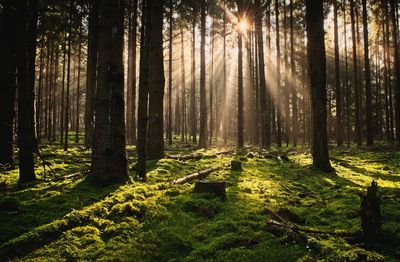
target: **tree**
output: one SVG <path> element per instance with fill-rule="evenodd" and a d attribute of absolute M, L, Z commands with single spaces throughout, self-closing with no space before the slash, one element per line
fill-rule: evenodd
<path fill-rule="evenodd" d="M 165 86 L 164 71 L 163 48 L 163 5 L 162 1 L 156 1 L 150 5 L 152 6 L 150 36 L 151 34 L 150 44 L 149 63 L 150 61 L 149 78 L 149 112 L 147 152 L 147 160 L 164 158 L 163 116 L 164 84 Z"/>
<path fill-rule="evenodd" d="M 268 136 L 269 123 L 267 120 L 267 110 L 268 110 L 267 106 L 266 81 L 265 72 L 264 51 L 264 47 L 262 26 L 263 12 L 261 5 L 261 0 L 256 0 L 255 4 L 258 11 L 256 15 L 255 27 L 257 36 L 258 58 L 258 68 L 260 95 L 260 100 L 261 119 L 260 117 L 261 123 L 261 146 L 264 148 L 268 147 L 270 142 L 270 138 Z"/>
<path fill-rule="evenodd" d="M 8 0 L 4 4 L 2 19 L 2 26 L 0 30 L 0 38 L 2 39 L 0 42 L 0 78 L 2 82 L 2 86 L 3 90 L 0 99 L 0 164 L 10 168 L 14 168 L 14 132 L 13 125 L 15 113 L 14 109 L 16 92 L 15 78 L 16 66 L 16 30 L 14 30 L 14 25 L 17 24 L 16 6 L 16 1 Z"/>
<path fill-rule="evenodd" d="M 29 66 L 29 59 L 33 57 L 34 59 L 36 51 L 33 55 L 31 52 L 36 50 L 36 37 L 33 39 L 27 35 L 32 32 L 28 33 L 27 28 L 33 30 L 34 35 L 37 21 L 37 1 L 33 0 L 29 1 L 29 7 L 27 0 L 18 0 L 17 5 L 17 14 L 18 20 L 16 25 L 17 37 L 17 71 L 18 99 L 18 123 L 19 171 L 20 169 L 19 183 L 27 183 L 35 180 L 34 161 L 33 154 L 36 149 L 36 144 L 34 134 L 34 88 L 29 80 L 29 70 L 33 70 L 35 69 Z M 33 50 L 30 45 L 34 45 Z"/>
<path fill-rule="evenodd" d="M 67 69 L 67 73 L 66 94 L 66 102 L 65 106 L 64 125 L 65 129 L 64 146 L 64 151 L 68 151 L 69 130 L 70 110 L 70 85 L 71 75 L 70 77 L 71 69 L 71 54 L 72 32 L 72 22 L 73 4 L 74 0 L 70 0 L 69 5 L 69 17 L 68 36 L 68 40 Z"/>
<path fill-rule="evenodd" d="M 366 0 L 362 0 L 363 14 L 363 19 L 364 41 L 364 56 L 365 70 L 366 92 L 366 113 L 367 135 L 367 146 L 373 146 L 373 129 L 372 106 L 372 102 L 371 71 L 369 53 L 369 42 L 368 21 L 368 17 Z"/>
<path fill-rule="evenodd" d="M 201 0 L 201 16 L 200 20 L 201 26 L 201 33 L 200 56 L 200 125 L 199 148 L 206 148 L 207 136 L 207 116 L 206 97 L 205 76 L 206 78 L 205 65 L 205 49 L 206 13 L 206 0 Z"/>
<path fill-rule="evenodd" d="M 167 132 L 168 144 L 172 146 L 172 69 L 173 39 L 173 1 L 169 0 L 169 12 L 168 16 L 169 22 L 169 31 L 168 29 L 169 36 L 169 52 L 168 71 L 168 123 Z"/>
<path fill-rule="evenodd" d="M 280 54 L 280 41 L 279 8 L 279 1 L 275 0 L 276 32 L 276 91 L 275 89 L 276 95 L 276 108 L 277 128 L 276 139 L 278 147 L 280 147 L 282 143 L 281 138 L 282 127 L 281 122 L 281 85 Z"/>
<path fill-rule="evenodd" d="M 307 44 L 308 64 L 310 83 L 312 110 L 312 154 L 314 167 L 321 169 L 323 171 L 328 172 L 332 170 L 331 163 L 330 165 L 327 138 L 327 113 L 326 104 L 327 100 L 326 85 L 326 61 L 324 33 L 324 23 L 323 2 L 318 0 L 306 0 L 306 14 L 307 36 Z"/>
<path fill-rule="evenodd" d="M 242 0 L 238 0 L 237 2 L 238 8 L 238 21 L 239 25 L 238 32 L 238 109 L 237 124 L 238 132 L 237 143 L 238 147 L 243 147 L 244 145 L 244 141 L 243 130 L 244 126 L 243 121 L 243 113 L 244 115 L 243 109 L 244 105 L 243 104 L 243 52 L 243 45 L 242 40 L 243 36 L 243 32 L 240 27 L 240 23 L 245 23 L 241 20 L 246 18 L 244 18 L 242 3 Z"/>
<path fill-rule="evenodd" d="M 99 14 L 102 19 L 99 20 L 99 36 L 98 47 L 99 57 L 98 64 L 99 68 L 95 107 L 95 120 L 91 170 L 90 175 L 94 180 L 101 184 L 105 184 L 119 182 L 123 182 L 128 179 L 127 168 L 127 158 L 125 148 L 124 98 L 123 55 L 123 31 L 124 9 L 123 0 L 103 0 L 99 2 Z"/>
<path fill-rule="evenodd" d="M 85 112 L 85 143 L 86 147 L 92 147 L 93 138 L 94 116 L 95 100 L 96 93 L 97 75 L 97 67 L 98 45 L 98 33 L 97 29 L 98 25 L 98 1 L 94 0 L 90 0 L 89 18 L 88 37 L 88 46 L 87 69 L 86 95 Z"/>
<path fill-rule="evenodd" d="M 337 0 L 333 0 L 334 12 L 334 32 L 335 54 L 335 74 L 336 108 L 336 130 L 337 146 L 342 146 L 343 144 L 342 111 L 342 90 L 340 76 L 340 59 L 339 46 L 338 23 L 338 5 Z"/>
<path fill-rule="evenodd" d="M 355 99 L 355 110 L 354 114 L 355 122 L 355 141 L 359 147 L 362 143 L 361 125 L 360 116 L 360 91 L 358 75 L 358 67 L 357 44 L 356 36 L 355 21 L 355 7 L 354 0 L 350 0 L 350 8 L 351 26 L 351 30 L 353 45 L 353 68 L 354 66 L 353 79 L 354 91 L 355 91 L 354 95 Z"/>
<path fill-rule="evenodd" d="M 395 94 L 395 98 L 396 130 L 396 139 L 398 144 L 400 145 L 400 52 L 399 48 L 398 29 L 398 21 L 396 18 L 396 12 L 397 0 L 390 0 L 391 13 L 392 29 L 392 33 L 394 45 L 395 55 L 394 53 L 395 59 L 394 57 L 395 63 L 395 73 L 396 79 Z"/>
<path fill-rule="evenodd" d="M 197 2 L 193 1 L 193 7 L 192 30 L 192 55 L 191 62 L 192 60 L 191 71 L 191 81 L 190 104 L 190 123 L 192 140 L 195 144 L 197 140 L 197 121 L 196 98 L 196 57 L 195 52 L 196 52 L 195 48 L 196 44 L 196 18 L 197 16 L 196 3 Z"/>

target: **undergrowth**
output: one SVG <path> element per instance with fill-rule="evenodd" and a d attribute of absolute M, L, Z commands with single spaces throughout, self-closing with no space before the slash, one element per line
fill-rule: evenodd
<path fill-rule="evenodd" d="M 47 169 L 46 176 L 39 160 L 37 170 L 38 181 L 23 187 L 17 186 L 18 170 L 2 172 L 0 179 L 0 257 L 16 261 L 77 260 L 158 261 L 395 261 L 400 259 L 400 192 L 400 152 L 381 150 L 360 150 L 356 148 L 331 149 L 332 163 L 337 172 L 327 174 L 311 168 L 311 156 L 306 148 L 292 148 L 286 159 L 276 158 L 256 148 L 249 148 L 226 155 L 216 155 L 216 152 L 230 149 L 195 150 L 188 147 L 166 152 L 170 154 L 183 154 L 200 153 L 206 156 L 199 160 L 185 160 L 164 159 L 148 162 L 148 179 L 146 183 L 134 181 L 125 185 L 96 188 L 83 175 L 60 180 L 63 176 L 88 170 L 90 166 L 90 152 L 76 146 L 65 153 L 57 144 L 42 148 L 42 152 L 55 174 Z M 291 232 L 277 232 L 268 227 L 266 221 L 272 218 L 271 211 L 296 224 L 329 232 L 356 232 L 360 230 L 360 219 L 358 213 L 360 202 L 359 195 L 373 180 L 377 180 L 383 199 L 382 204 L 384 239 L 379 245 L 369 246 L 350 241 L 332 234 L 317 235 Z M 218 165 L 222 168 L 206 178 L 212 180 L 225 180 L 227 185 L 227 200 L 222 200 L 210 194 L 193 194 L 193 183 L 172 186 L 171 180 Z M 232 172 L 228 164 L 233 160 L 242 162 L 243 170 Z M 135 156 L 130 152 L 130 175 L 134 177 Z M 276 153 L 279 149 L 274 148 L 269 151 Z"/>

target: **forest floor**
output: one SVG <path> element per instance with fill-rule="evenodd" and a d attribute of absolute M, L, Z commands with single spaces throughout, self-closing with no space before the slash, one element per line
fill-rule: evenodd
<path fill-rule="evenodd" d="M 57 144 L 41 145 L 41 152 L 55 174 L 47 169 L 46 176 L 39 160 L 37 169 L 38 181 L 24 187 L 17 186 L 18 171 L 1 171 L 0 180 L 0 260 L 32 261 L 59 260 L 168 261 L 400 261 L 400 152 L 381 146 L 371 149 L 344 148 L 331 150 L 332 162 L 336 172 L 327 174 L 311 168 L 311 158 L 308 148 L 291 148 L 286 157 L 279 158 L 287 149 L 274 149 L 264 152 L 256 148 L 247 148 L 243 151 L 220 155 L 216 153 L 233 148 L 213 148 L 206 150 L 198 150 L 175 145 L 176 150 L 167 150 L 168 155 L 204 154 L 200 159 L 188 160 L 164 159 L 148 162 L 148 182 L 133 182 L 127 185 L 99 188 L 92 185 L 85 176 L 90 166 L 90 152 L 81 147 L 70 148 L 66 153 Z M 382 207 L 384 236 L 378 245 L 366 245 L 338 234 L 360 231 L 360 192 L 366 189 L 373 179 L 377 181 L 382 195 Z M 212 195 L 193 193 L 193 182 L 175 186 L 170 181 L 210 167 L 221 167 L 205 179 L 210 180 L 224 180 L 227 184 L 227 199 L 223 200 Z M 326 234 L 304 233 L 286 229 L 280 230 L 267 224 L 270 219 L 275 219 L 276 214 L 301 227 L 326 231 Z M 234 159 L 243 162 L 243 171 L 231 171 L 229 163 Z M 130 173 L 133 179 L 134 149 L 129 147 Z"/>

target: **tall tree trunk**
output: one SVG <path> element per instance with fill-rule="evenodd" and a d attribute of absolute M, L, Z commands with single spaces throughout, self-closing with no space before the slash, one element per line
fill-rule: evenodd
<path fill-rule="evenodd" d="M 37 2 L 33 1 L 29 1 L 29 12 L 28 9 L 28 0 L 18 0 L 17 5 L 17 14 L 18 20 L 16 25 L 17 35 L 17 59 L 18 107 L 18 136 L 19 158 L 19 171 L 20 169 L 19 183 L 23 183 L 30 182 L 36 179 L 34 169 L 34 161 L 33 154 L 35 151 L 34 131 L 33 119 L 34 115 L 34 89 L 29 80 L 30 73 L 28 70 L 35 69 L 28 65 L 30 58 L 36 54 L 31 54 L 32 50 L 31 45 L 32 38 L 27 36 L 32 32 L 27 33 L 27 24 L 34 22 L 36 23 L 35 18 L 37 7 Z M 36 36 L 35 34 L 34 44 L 36 47 Z M 28 28 L 32 29 L 33 25 L 29 25 Z"/>
<path fill-rule="evenodd" d="M 290 0 L 290 38 L 291 52 L 290 50 L 291 56 L 291 79 L 292 101 L 292 133 L 293 145 L 297 147 L 298 127 L 298 115 L 297 94 L 297 84 L 296 86 L 297 79 L 295 55 L 294 28 L 294 20 L 293 15 L 294 7 L 293 0 Z"/>
<path fill-rule="evenodd" d="M 151 22 L 152 0 L 142 0 L 141 34 L 140 49 L 140 65 L 139 86 L 138 109 L 138 132 L 137 149 L 138 161 L 136 165 L 136 179 L 146 180 L 146 153 L 147 135 L 148 113 L 148 104 L 149 82 L 149 69 L 150 39 L 151 39 L 150 35 L 152 20 Z"/>
<path fill-rule="evenodd" d="M 85 112 L 85 147 L 91 147 L 93 143 L 94 112 L 96 95 L 97 75 L 98 48 L 98 14 L 99 2 L 96 0 L 91 0 L 90 3 L 88 42 L 87 72 Z M 64 64 L 65 62 L 65 55 L 64 57 Z M 64 78 L 63 80 L 63 87 L 64 85 Z M 63 128 L 61 126 L 61 131 Z"/>
<path fill-rule="evenodd" d="M 328 172 L 332 170 L 329 159 L 327 136 L 326 103 L 327 99 L 326 90 L 326 61 L 324 33 L 324 23 L 323 2 L 319 0 L 306 0 L 306 12 L 307 34 L 307 48 L 309 68 L 310 88 L 311 92 L 312 112 L 312 154 L 314 167 L 321 169 L 323 171 Z"/>
<path fill-rule="evenodd" d="M 335 75 L 336 109 L 336 132 L 337 146 L 339 147 L 343 145 L 343 139 L 342 116 L 342 90 L 340 78 L 340 60 L 339 45 L 338 22 L 338 5 L 337 0 L 333 0 L 334 10 L 334 31 L 335 53 Z"/>
<path fill-rule="evenodd" d="M 132 43 L 132 76 L 131 99 L 131 109 L 130 107 L 131 113 L 131 131 L 130 129 L 131 134 L 129 134 L 131 143 L 135 145 L 136 145 L 137 140 L 136 111 L 136 85 L 137 75 L 136 71 L 137 65 L 136 66 L 137 54 L 137 49 L 136 51 L 137 43 L 136 45 L 137 37 L 137 30 L 138 4 L 138 0 L 133 0 L 133 9 L 132 32 L 132 38 L 133 36 Z"/>
<path fill-rule="evenodd" d="M 358 75 L 358 66 L 357 43 L 356 37 L 355 20 L 355 10 L 354 0 L 350 0 L 350 11 L 351 23 L 351 27 L 353 46 L 353 65 L 354 69 L 353 76 L 353 81 L 355 93 L 354 92 L 355 102 L 355 110 L 354 114 L 355 122 L 355 141 L 359 147 L 362 144 L 362 140 L 360 114 L 360 89 Z"/>
<path fill-rule="evenodd" d="M 190 107 L 190 114 L 191 130 L 191 134 L 193 143 L 196 143 L 197 139 L 197 122 L 196 101 L 196 57 L 195 53 L 196 37 L 196 18 L 197 14 L 196 9 L 196 4 L 197 3 L 193 2 L 193 9 L 192 30 L 192 56 L 191 77 L 191 82 Z"/>
<path fill-rule="evenodd" d="M 351 88 L 349 84 L 348 65 L 348 56 L 347 35 L 347 29 L 346 8 L 346 0 L 344 0 L 343 3 L 343 14 L 344 34 L 344 46 L 345 66 L 345 86 L 344 84 L 346 91 L 346 119 L 347 139 L 347 145 L 350 146 L 351 134 L 352 133 L 350 125 L 351 107 L 350 109 L 351 101 Z"/>
<path fill-rule="evenodd" d="M 181 107 L 182 114 L 182 118 L 181 129 L 182 127 L 181 134 L 181 141 L 184 142 L 186 137 L 186 83 L 185 62 L 185 55 L 184 38 L 183 29 L 181 26 L 181 33 L 180 31 L 181 41 L 181 89 L 182 95 L 181 93 L 182 101 L 182 109 Z"/>
<path fill-rule="evenodd" d="M 206 148 L 207 144 L 207 117 L 206 96 L 206 91 L 205 82 L 206 78 L 205 65 L 205 48 L 206 14 L 206 0 L 201 0 L 201 35 L 200 58 L 200 125 L 199 148 Z"/>
<path fill-rule="evenodd" d="M 362 0 L 363 14 L 363 20 L 364 42 L 364 56 L 365 70 L 366 92 L 366 114 L 367 136 L 367 146 L 373 146 L 373 132 L 372 103 L 371 70 L 370 66 L 369 49 L 369 44 L 368 21 L 368 17 L 366 0 Z"/>
<path fill-rule="evenodd" d="M 79 141 L 79 129 L 80 109 L 80 90 L 81 70 L 81 66 L 82 46 L 82 25 L 80 25 L 79 37 L 78 57 L 78 66 L 77 85 L 76 104 L 76 117 L 75 122 L 76 120 L 75 127 L 75 141 L 78 145 Z"/>
<path fill-rule="evenodd" d="M 69 131 L 70 109 L 70 84 L 71 76 L 70 78 L 71 66 L 71 53 L 72 31 L 72 23 L 73 1 L 75 0 L 70 0 L 69 7 L 70 8 L 69 13 L 69 26 L 68 31 L 69 29 L 68 40 L 68 53 L 67 72 L 66 95 L 65 114 L 64 125 L 65 129 L 64 146 L 64 151 L 68 150 Z"/>
<path fill-rule="evenodd" d="M 124 7 L 123 0 L 103 0 L 99 2 L 100 25 L 98 46 L 99 56 L 98 64 L 99 64 L 98 84 L 96 96 L 95 111 L 95 120 L 91 171 L 90 176 L 98 183 L 106 185 L 110 183 L 123 182 L 128 179 L 127 166 L 127 158 L 125 148 L 126 138 L 124 116 L 124 72 L 123 65 Z"/>
<path fill-rule="evenodd" d="M 163 113 L 164 87 L 165 83 L 164 74 L 163 47 L 163 5 L 162 1 L 156 1 L 151 4 L 152 8 L 152 12 L 151 16 L 152 22 L 150 34 L 151 34 L 149 61 L 151 65 L 149 73 L 149 115 L 148 132 L 147 155 L 147 159 L 161 159 L 164 155 L 164 144 Z"/>
<path fill-rule="evenodd" d="M 276 93 L 275 95 L 276 99 L 276 107 L 277 129 L 277 135 L 276 140 L 278 147 L 281 147 L 282 143 L 281 138 L 282 127 L 281 122 L 281 86 L 280 53 L 280 35 L 279 14 L 279 4 L 278 0 L 275 0 L 275 4 L 276 26 L 276 91 L 275 89 Z"/>
<path fill-rule="evenodd" d="M 213 110 L 214 106 L 213 104 L 214 98 L 213 96 L 214 92 L 214 41 L 215 43 L 214 34 L 214 28 L 215 24 L 214 19 L 214 17 L 211 25 L 210 40 L 211 51 L 210 72 L 209 83 L 209 87 L 210 111 L 209 109 L 210 114 L 209 127 L 209 143 L 211 147 L 212 142 L 214 125 L 214 117 L 213 119 L 214 114 Z M 216 134 L 217 136 L 217 132 L 216 130 Z"/>
<path fill-rule="evenodd" d="M 13 124 L 15 115 L 15 111 L 14 109 L 15 105 L 16 87 L 15 83 L 16 65 L 16 57 L 17 33 L 14 27 L 18 23 L 16 8 L 16 1 L 8 0 L 4 4 L 3 8 L 2 23 L 2 27 L 0 33 L 0 37 L 2 40 L 0 42 L 0 77 L 2 85 L 2 94 L 0 98 L 0 164 L 10 168 L 14 168 L 14 133 Z"/>
<path fill-rule="evenodd" d="M 65 29 L 64 31 L 63 44 L 63 55 L 62 76 L 62 84 L 61 103 L 61 107 L 60 114 L 61 112 L 60 119 L 60 141 L 62 145 L 64 142 L 64 133 L 65 113 L 65 102 L 64 104 L 65 98 L 65 80 L 67 52 L 67 29 Z M 65 15 L 65 27 L 67 28 L 67 15 Z M 86 93 L 86 97 L 88 97 L 89 93 Z"/>
<path fill-rule="evenodd" d="M 224 94 L 223 111 L 224 115 L 223 120 L 223 137 L 225 146 L 227 144 L 228 136 L 228 120 L 229 116 L 228 103 L 227 79 L 227 73 L 226 52 L 226 37 L 227 31 L 226 33 L 227 21 L 227 15 L 225 2 L 224 0 L 224 4 L 223 25 L 223 90 Z"/>
<path fill-rule="evenodd" d="M 167 130 L 168 144 L 172 146 L 172 59 L 173 49 L 172 51 L 173 45 L 173 1 L 169 0 L 169 32 L 169 55 L 168 68 L 169 72 L 168 77 L 168 125 Z"/>
<path fill-rule="evenodd" d="M 283 18 L 284 40 L 284 90 L 283 88 L 284 94 L 283 98 L 284 104 L 284 109 L 285 117 L 284 115 L 285 121 L 284 120 L 285 127 L 285 134 L 286 146 L 288 146 L 290 141 L 291 132 L 290 123 L 290 90 L 291 86 L 289 82 L 288 58 L 287 37 L 287 17 L 286 0 L 283 0 Z"/>
<path fill-rule="evenodd" d="M 396 122 L 396 139 L 399 146 L 400 144 L 400 54 L 398 36 L 398 22 L 396 18 L 396 15 L 397 0 L 390 0 L 391 11 L 392 29 L 392 35 L 394 44 L 395 58 L 395 74 L 396 78 L 395 91 L 395 112 L 396 118 L 395 116 Z"/>
<path fill-rule="evenodd" d="M 242 40 L 243 36 L 243 33 L 239 29 L 238 34 L 238 108 L 237 127 L 238 131 L 237 144 L 239 148 L 243 147 L 244 145 L 244 140 L 243 131 L 244 127 L 243 120 L 243 113 L 244 115 L 243 108 L 244 107 L 243 100 L 243 45 Z M 237 5 L 238 3 L 238 14 L 239 24 L 242 18 L 243 20 L 242 13 L 242 4 L 241 0 L 238 0 Z"/>
<path fill-rule="evenodd" d="M 260 116 L 261 124 L 261 146 L 264 148 L 270 146 L 270 139 L 268 136 L 269 123 L 267 119 L 267 96 L 266 92 L 267 92 L 265 72 L 264 51 L 263 33 L 262 29 L 263 9 L 261 8 L 261 4 L 260 0 L 256 0 L 255 2 L 257 10 L 259 10 L 256 16 L 255 27 L 257 36 L 258 56 L 258 73 L 259 79 L 260 97 L 259 101 L 260 105 L 261 117 Z"/>

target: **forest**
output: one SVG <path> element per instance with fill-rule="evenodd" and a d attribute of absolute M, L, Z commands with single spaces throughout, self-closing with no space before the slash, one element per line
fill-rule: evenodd
<path fill-rule="evenodd" d="M 357 261 L 400 261 L 400 4 L 397 0 L 64 0 L 0 0 L 0 261 Z"/>

